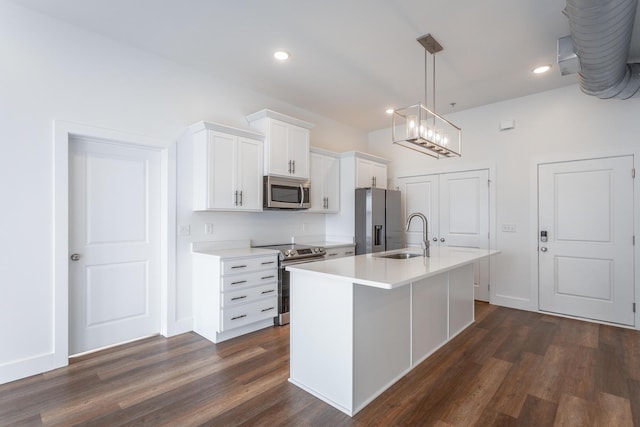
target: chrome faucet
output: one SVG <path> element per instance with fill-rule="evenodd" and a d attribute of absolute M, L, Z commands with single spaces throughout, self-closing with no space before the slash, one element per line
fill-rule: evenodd
<path fill-rule="evenodd" d="M 421 219 L 423 223 L 423 239 L 421 243 L 421 246 L 423 250 L 423 257 L 430 257 L 430 247 L 428 237 L 428 222 L 426 217 L 421 213 L 416 212 L 409 215 L 407 219 L 406 228 L 407 233 L 410 227 L 411 220 L 415 217 L 417 217 Z"/>

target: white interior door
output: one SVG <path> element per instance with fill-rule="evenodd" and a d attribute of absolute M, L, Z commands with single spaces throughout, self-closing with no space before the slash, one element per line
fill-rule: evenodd
<path fill-rule="evenodd" d="M 541 310 L 629 325 L 634 325 L 633 303 L 634 299 L 633 255 L 633 180 L 632 176 L 633 156 L 618 157 L 544 164 L 538 166 L 539 218 L 539 306 Z"/>
<path fill-rule="evenodd" d="M 439 235 L 439 175 L 425 175 L 408 178 L 403 178 L 400 180 L 403 204 L 403 214 L 405 223 L 408 216 L 413 213 L 419 212 L 425 215 L 428 221 L 428 239 L 432 239 Z M 408 245 L 419 246 L 423 236 L 422 223 L 419 221 L 413 220 L 406 235 L 406 240 Z"/>
<path fill-rule="evenodd" d="M 478 170 L 402 178 L 399 181 L 403 197 L 403 214 L 405 218 L 412 212 L 421 212 L 427 217 L 429 226 L 428 238 L 432 247 L 441 246 L 454 246 L 489 249 L 489 170 Z M 489 302 L 489 259 L 484 259 L 475 264 L 475 299 Z M 407 243 L 411 245 L 419 245 L 422 238 L 422 224 L 418 221 L 413 221 L 407 235 Z"/>
<path fill-rule="evenodd" d="M 440 175 L 440 220 L 438 242 L 441 246 L 450 246 L 489 249 L 489 173 L 487 169 L 469 171 L 443 174 Z M 489 301 L 489 259 L 487 258 L 474 263 L 474 292 L 476 300 Z"/>
<path fill-rule="evenodd" d="M 71 254 L 77 254 L 79 259 L 69 261 L 69 354 L 75 354 L 157 333 L 160 328 L 160 152 L 154 150 L 77 138 L 69 142 L 69 246 Z"/>

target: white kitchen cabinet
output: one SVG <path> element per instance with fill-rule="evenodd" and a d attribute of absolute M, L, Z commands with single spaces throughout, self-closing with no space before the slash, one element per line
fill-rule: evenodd
<path fill-rule="evenodd" d="M 269 110 L 262 110 L 246 117 L 251 127 L 265 135 L 264 174 L 308 180 L 309 178 L 309 167 L 310 129 L 314 126 L 307 122 Z"/>
<path fill-rule="evenodd" d="M 341 258 L 355 255 L 355 245 L 344 245 L 346 246 L 333 247 L 325 248 L 326 252 L 325 260 Z"/>
<path fill-rule="evenodd" d="M 340 166 L 338 154 L 315 148 L 311 148 L 310 161 L 311 204 L 311 208 L 307 212 L 328 213 L 334 213 L 340 211 Z"/>
<path fill-rule="evenodd" d="M 239 249 L 212 253 L 193 253 L 192 263 L 193 271 L 195 332 L 215 343 L 239 336 L 274 324 L 273 319 L 277 314 L 278 255 L 274 252 L 248 248 L 244 250 Z"/>
<path fill-rule="evenodd" d="M 237 211 L 262 211 L 263 149 L 262 136 L 252 132 L 204 122 L 201 122 L 191 127 L 193 142 L 193 209 L 197 211 L 210 210 Z"/>
<path fill-rule="evenodd" d="M 387 165 L 384 163 L 366 158 L 356 157 L 356 188 L 366 188 L 370 187 L 375 188 L 387 189 Z"/>

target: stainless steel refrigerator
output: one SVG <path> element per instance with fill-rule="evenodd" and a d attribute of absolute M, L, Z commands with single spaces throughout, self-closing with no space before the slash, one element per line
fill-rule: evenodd
<path fill-rule="evenodd" d="M 404 226 L 401 214 L 401 191 L 372 188 L 361 188 L 355 190 L 355 238 L 357 255 L 399 249 L 405 247 L 404 234 Z"/>

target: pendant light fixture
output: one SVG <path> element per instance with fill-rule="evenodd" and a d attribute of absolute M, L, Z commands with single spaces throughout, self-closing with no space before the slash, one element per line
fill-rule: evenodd
<path fill-rule="evenodd" d="M 411 149 L 438 159 L 444 157 L 460 157 L 461 135 L 461 129 L 435 113 L 435 54 L 443 50 L 442 46 L 428 33 L 416 40 L 425 48 L 425 94 L 424 105 L 420 103 L 394 110 L 392 117 L 392 137 L 393 143 Z M 433 67 L 432 76 L 432 111 L 427 107 L 428 103 L 427 91 L 428 83 L 428 57 L 430 53 Z"/>

